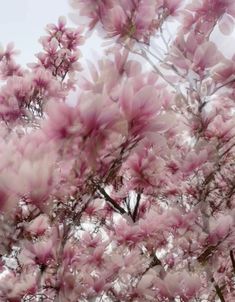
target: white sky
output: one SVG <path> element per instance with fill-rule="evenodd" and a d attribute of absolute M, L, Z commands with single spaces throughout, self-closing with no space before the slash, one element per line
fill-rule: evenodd
<path fill-rule="evenodd" d="M 40 48 L 38 41 L 40 36 L 44 35 L 44 29 L 46 24 L 56 22 L 59 16 L 64 15 L 68 15 L 70 9 L 67 0 L 0 0 L 0 44 L 5 45 L 9 42 L 14 42 L 17 49 L 21 51 L 18 61 L 24 64 L 34 60 L 34 53 L 39 52 Z"/>
<path fill-rule="evenodd" d="M 34 54 L 42 50 L 38 41 L 39 37 L 45 34 L 44 27 L 49 23 L 56 23 L 59 16 L 66 16 L 68 21 L 69 26 L 76 26 L 68 19 L 68 15 L 71 11 L 68 0 L 0 0 L 0 45 L 5 45 L 10 42 L 14 42 L 16 49 L 20 50 L 21 54 L 17 57 L 17 62 L 24 64 L 34 61 Z M 91 37 L 89 37 L 84 47 L 81 48 L 85 58 L 97 59 L 97 55 L 93 55 L 96 50 L 101 55 L 100 43 L 95 34 Z M 234 36 L 225 37 L 215 34 L 215 40 L 219 41 L 218 45 L 223 48 L 224 53 L 229 56 L 234 52 L 234 47 L 235 43 Z"/>
<path fill-rule="evenodd" d="M 15 59 L 18 63 L 25 64 L 34 61 L 34 54 L 42 50 L 38 40 L 41 36 L 45 35 L 45 26 L 49 23 L 56 23 L 59 16 L 66 16 L 69 26 L 76 26 L 69 20 L 68 15 L 71 11 L 68 0 L 0 0 L 0 45 L 4 46 L 10 42 L 14 42 L 15 48 L 21 52 L 19 56 Z M 85 56 L 92 56 L 92 49 L 97 49 L 98 39 L 92 36 L 92 39 L 88 39 L 86 46 Z"/>

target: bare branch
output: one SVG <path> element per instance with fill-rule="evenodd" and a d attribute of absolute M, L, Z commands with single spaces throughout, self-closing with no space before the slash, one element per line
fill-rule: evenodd
<path fill-rule="evenodd" d="M 124 214 L 126 214 L 126 211 L 117 203 L 116 202 L 116 201 L 112 199 L 102 187 L 98 185 L 97 187 L 99 191 L 103 196 L 105 199 L 114 210 L 123 215 Z"/>
<path fill-rule="evenodd" d="M 136 202 L 133 214 L 133 221 L 135 222 L 137 217 L 139 206 L 140 201 L 141 197 L 141 194 L 139 193 L 138 192 Z"/>

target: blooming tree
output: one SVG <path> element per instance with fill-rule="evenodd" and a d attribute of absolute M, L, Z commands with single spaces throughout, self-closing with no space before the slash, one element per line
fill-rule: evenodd
<path fill-rule="evenodd" d="M 235 101 L 235 55 L 231 58 L 226 57 L 214 38 L 216 32 L 228 35 L 232 33 L 235 20 L 235 0 L 208 0 L 194 1 L 166 0 L 71 0 L 74 21 L 80 24 L 75 28 L 67 28 L 65 19 L 60 17 L 57 25 L 47 25 L 47 35 L 41 38 L 42 51 L 36 55 L 36 61 L 25 69 L 16 63 L 14 57 L 16 53 L 12 44 L 0 51 L 0 129 L 1 133 L 0 146 L 0 297 L 2 302 L 50 301 L 61 302 L 96 301 L 132 302 L 153 301 L 173 302 L 184 301 L 235 301 Z M 80 46 L 95 30 L 105 41 L 103 58 L 80 65 Z"/>

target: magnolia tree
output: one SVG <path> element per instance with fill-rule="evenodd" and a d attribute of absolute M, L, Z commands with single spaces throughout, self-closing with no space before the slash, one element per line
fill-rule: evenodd
<path fill-rule="evenodd" d="M 11 44 L 0 51 L 0 132 L 0 225 L 0 302 L 49 301 L 62 302 L 95 301 L 132 302 L 154 301 L 165 302 L 208 301 L 235 301 L 235 104 L 235 55 L 231 58 L 226 57 L 215 41 L 216 34 L 230 35 L 233 30 L 235 11 L 235 0 L 182 1 L 178 0 L 72 0 L 73 20 L 80 24 L 74 28 L 67 28 L 65 18 L 59 18 L 58 25 L 47 25 L 47 35 L 41 38 L 42 51 L 36 55 L 36 60 L 26 68 L 17 65 L 14 59 L 15 51 Z M 91 36 L 94 30 L 104 39 L 104 58 L 80 65 L 80 45 Z"/>

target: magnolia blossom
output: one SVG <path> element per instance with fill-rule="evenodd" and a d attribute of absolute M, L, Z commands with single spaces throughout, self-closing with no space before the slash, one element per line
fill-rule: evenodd
<path fill-rule="evenodd" d="M 235 8 L 233 0 L 170 1 L 166 0 L 72 0 L 73 20 L 84 26 L 67 27 L 65 17 L 60 17 L 57 23 L 46 26 L 46 35 L 40 38 L 41 47 L 34 61 L 23 68 L 15 62 L 16 51 L 12 43 L 0 49 L 0 164 L 0 298 L 2 302 L 50 301 L 62 302 L 99 301 L 141 302 L 146 301 L 185 302 L 208 301 L 234 302 L 235 246 L 235 194 L 234 71 L 234 56 L 226 58 L 215 37 L 217 29 L 227 36 L 233 31 Z M 80 64 L 81 47 L 93 29 L 103 38 L 104 55 Z M 168 31 L 177 23 L 173 34 Z"/>

